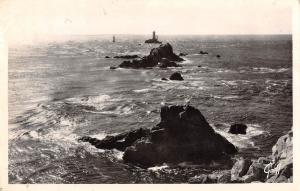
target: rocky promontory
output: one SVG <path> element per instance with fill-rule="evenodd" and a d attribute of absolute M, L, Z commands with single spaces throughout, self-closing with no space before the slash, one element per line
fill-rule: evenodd
<path fill-rule="evenodd" d="M 165 106 L 161 108 L 161 114 L 160 112 L 161 122 L 151 129 L 140 129 L 124 133 L 114 136 L 108 136 L 102 140 L 89 137 L 83 137 L 78 140 L 90 143 L 98 148 L 105 149 L 116 149 L 124 151 L 123 158 L 124 162 L 130 163 L 144 167 L 148 167 L 158 165 L 165 163 L 177 163 L 187 161 L 203 163 L 207 164 L 220 160 L 224 163 L 231 163 L 230 155 L 237 153 L 237 148 L 225 138 L 214 131 L 199 110 L 189 105 L 183 106 L 174 105 L 172 106 Z"/>
<path fill-rule="evenodd" d="M 133 68 L 137 69 L 142 68 L 150 68 L 158 66 L 160 64 L 162 68 L 171 67 L 176 67 L 181 66 L 177 64 L 174 62 L 179 62 L 184 60 L 173 52 L 173 50 L 172 46 L 168 43 L 164 44 L 162 44 L 158 47 L 151 50 L 149 55 L 145 56 L 140 59 L 135 59 L 131 61 L 123 61 L 119 66 L 119 67 L 124 68 Z"/>
<path fill-rule="evenodd" d="M 224 171 L 218 175 L 214 174 L 201 174 L 192 178 L 188 181 L 191 183 L 260 183 L 264 182 L 271 183 L 284 183 L 293 182 L 293 132 L 289 131 L 288 133 L 279 138 L 276 144 L 272 148 L 272 154 L 266 157 L 261 157 L 257 159 L 253 160 L 246 158 L 242 158 L 237 159 L 230 171 L 228 170 Z"/>

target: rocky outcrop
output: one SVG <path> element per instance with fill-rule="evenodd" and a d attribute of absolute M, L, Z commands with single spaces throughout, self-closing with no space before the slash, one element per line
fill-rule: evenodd
<path fill-rule="evenodd" d="M 217 58 L 221 58 L 221 56 L 220 55 L 216 55 Z"/>
<path fill-rule="evenodd" d="M 111 58 L 109 56 L 105 56 L 105 58 Z"/>
<path fill-rule="evenodd" d="M 208 54 L 208 52 L 202 51 L 200 51 L 199 54 Z"/>
<path fill-rule="evenodd" d="M 161 44 L 163 42 L 156 40 L 158 39 L 149 39 L 144 42 L 146 43 L 154 43 Z"/>
<path fill-rule="evenodd" d="M 180 73 L 176 72 L 174 73 L 170 76 L 170 80 L 184 81 L 182 80 L 184 80 Z"/>
<path fill-rule="evenodd" d="M 235 124 L 231 125 L 229 130 L 228 133 L 235 134 L 246 134 L 247 126 L 244 124 Z"/>
<path fill-rule="evenodd" d="M 122 133 L 115 136 L 107 136 L 103 139 L 101 140 L 87 136 L 82 137 L 79 139 L 77 139 L 81 142 L 88 142 L 97 148 L 102 149 L 117 149 L 123 151 L 129 146 L 131 145 L 137 140 L 148 135 L 150 132 L 150 130 L 149 129 L 145 129 L 142 128 L 128 132 Z"/>
<path fill-rule="evenodd" d="M 83 137 L 79 140 L 82 141 L 89 142 L 98 148 L 107 149 L 115 148 L 121 150 L 125 150 L 123 157 L 123 161 L 145 167 L 159 165 L 165 163 L 177 163 L 185 161 L 190 161 L 210 164 L 213 160 L 214 162 L 221 160 L 223 164 L 227 162 L 230 163 L 232 162 L 229 156 L 236 153 L 237 151 L 236 147 L 218 133 L 216 133 L 206 120 L 199 110 L 191 106 L 165 106 L 161 108 L 161 122 L 150 130 L 144 129 L 140 129 L 135 131 L 107 137 L 103 141 L 88 137 Z"/>
<path fill-rule="evenodd" d="M 118 56 L 114 56 L 114 58 L 128 59 L 132 59 L 139 58 L 139 56 L 137 55 L 122 55 Z"/>
<path fill-rule="evenodd" d="M 173 49 L 171 45 L 168 43 L 164 44 L 163 44 L 156 48 L 153 48 L 148 56 L 145 56 L 140 59 L 136 59 L 131 61 L 125 61 L 120 64 L 119 67 L 124 68 L 133 68 L 137 69 L 142 68 L 149 68 L 158 66 L 159 63 L 163 58 L 167 60 L 172 62 L 176 61 L 178 62 L 183 61 L 183 59 L 177 55 L 173 53 Z M 171 63 L 173 64 L 171 65 L 176 67 L 175 64 Z M 165 62 L 167 61 L 162 61 Z"/>
<path fill-rule="evenodd" d="M 256 160 L 253 160 L 241 158 L 237 159 L 237 160 L 229 172 L 226 170 L 221 172 L 209 174 L 201 174 L 191 178 L 189 180 L 190 183 L 248 183 L 260 183 L 265 182 L 270 183 L 274 183 L 293 182 L 293 134 L 291 130 L 287 134 L 279 138 L 276 144 L 273 146 L 271 155 L 266 157 L 261 157 Z"/>

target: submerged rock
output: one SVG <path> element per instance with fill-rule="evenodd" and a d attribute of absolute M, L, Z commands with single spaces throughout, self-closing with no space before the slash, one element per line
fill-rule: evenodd
<path fill-rule="evenodd" d="M 187 56 L 189 54 L 185 53 L 180 53 L 179 56 Z"/>
<path fill-rule="evenodd" d="M 246 134 L 247 126 L 244 124 L 234 124 L 230 126 L 229 133 L 234 134 Z"/>
<path fill-rule="evenodd" d="M 165 58 L 166 60 L 174 62 L 175 61 L 183 61 L 183 59 L 177 55 L 173 53 L 173 49 L 171 45 L 168 43 L 164 44 L 163 44 L 156 48 L 153 48 L 148 56 L 145 56 L 140 59 L 135 59 L 131 61 L 125 61 L 120 64 L 119 67 L 126 68 L 137 68 L 135 69 L 142 68 L 146 68 L 153 67 L 157 66 L 162 59 Z M 173 64 L 172 62 L 172 66 L 176 66 Z"/>
<path fill-rule="evenodd" d="M 170 80 L 174 80 L 183 81 L 184 80 L 180 73 L 176 72 L 174 73 L 170 76 Z"/>

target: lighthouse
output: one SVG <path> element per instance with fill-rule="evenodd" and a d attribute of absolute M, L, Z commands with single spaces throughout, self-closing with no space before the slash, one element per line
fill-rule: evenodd
<path fill-rule="evenodd" d="M 153 35 L 152 39 L 155 40 L 156 40 L 156 36 L 155 31 L 153 31 Z"/>

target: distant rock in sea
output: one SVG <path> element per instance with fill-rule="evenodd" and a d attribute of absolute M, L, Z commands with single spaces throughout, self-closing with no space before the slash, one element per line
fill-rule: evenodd
<path fill-rule="evenodd" d="M 183 81 L 184 80 L 180 73 L 176 72 L 172 74 L 169 79 L 172 80 Z"/>
<path fill-rule="evenodd" d="M 113 70 L 119 68 L 116 66 L 111 66 L 110 69 Z"/>
<path fill-rule="evenodd" d="M 163 42 L 159 41 L 158 42 L 158 37 L 156 36 L 155 31 L 153 31 L 152 38 L 153 39 L 149 39 L 145 41 L 145 43 L 149 43 L 160 44 Z"/>
<path fill-rule="evenodd" d="M 175 63 L 170 63 L 171 62 L 177 61 L 179 62 L 184 60 L 176 54 L 174 54 L 172 46 L 168 43 L 165 44 L 163 44 L 156 48 L 153 48 L 148 56 L 145 56 L 140 59 L 135 59 L 131 61 L 123 61 L 119 66 L 119 67 L 124 68 L 133 68 L 137 69 L 142 68 L 149 68 L 158 66 L 159 62 L 161 62 L 161 61 L 166 63 L 167 61 L 168 60 L 172 67 L 176 67 L 180 66 Z M 168 64 L 165 64 L 163 65 L 168 67 Z M 163 57 L 165 59 L 167 59 L 162 61 Z"/>
<path fill-rule="evenodd" d="M 162 164 L 166 162 L 175 163 L 186 161 L 191 161 L 208 164 L 213 161 L 221 160 L 223 165 L 229 164 L 232 165 L 232 162 L 229 156 L 236 153 L 237 151 L 236 147 L 218 133 L 216 133 L 206 120 L 199 110 L 189 105 L 181 106 L 174 105 L 172 106 L 162 106 L 160 114 L 161 118 L 161 122 L 151 129 L 140 129 L 113 136 L 108 136 L 102 140 L 89 137 L 83 137 L 78 140 L 90 143 L 98 148 L 107 149 L 114 149 L 125 150 L 123 158 L 124 162 L 135 164 L 144 167 L 148 167 Z"/>
<path fill-rule="evenodd" d="M 158 39 L 149 39 L 144 42 L 146 43 L 152 43 L 161 44 L 163 42 L 156 40 Z"/>
<path fill-rule="evenodd" d="M 222 57 L 220 55 L 216 55 L 217 59 L 218 58 Z"/>
<path fill-rule="evenodd" d="M 105 56 L 105 58 L 111 58 L 109 56 Z"/>
<path fill-rule="evenodd" d="M 128 59 L 140 58 L 139 57 L 138 55 L 121 55 L 119 56 L 114 56 L 114 58 Z"/>
<path fill-rule="evenodd" d="M 207 54 L 209 53 L 201 50 L 199 53 L 200 54 Z"/>

